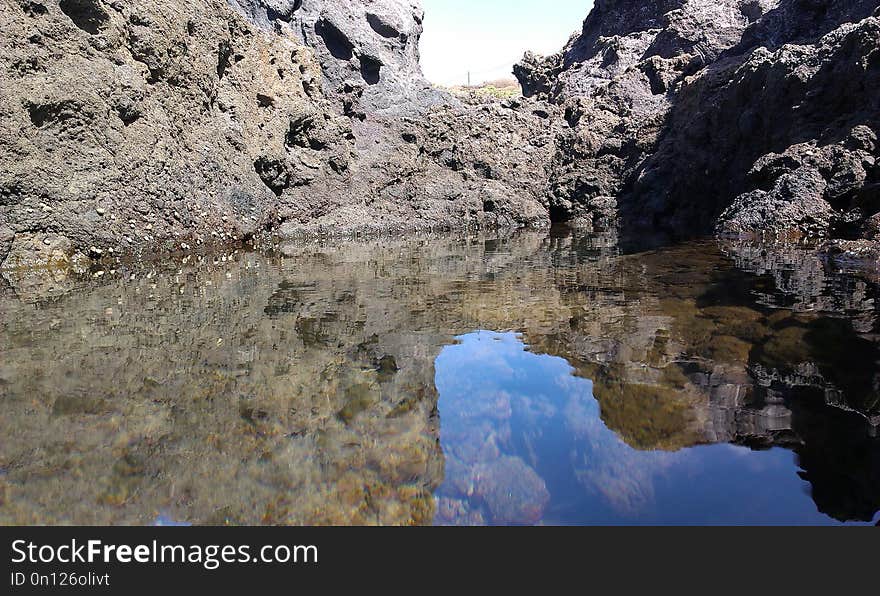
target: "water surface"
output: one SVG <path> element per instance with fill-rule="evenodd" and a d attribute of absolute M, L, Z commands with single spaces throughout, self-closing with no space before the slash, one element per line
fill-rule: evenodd
<path fill-rule="evenodd" d="M 238 253 L 165 266 L 129 266 L 82 276 L 63 272 L 6 274 L 0 302 L 0 524 L 806 524 L 877 523 L 880 506 L 880 416 L 876 284 L 855 273 L 837 271 L 809 247 L 700 242 L 647 250 L 612 237 L 553 232 L 498 237 L 421 237 L 376 241 L 339 241 L 285 246 L 275 254 Z"/>

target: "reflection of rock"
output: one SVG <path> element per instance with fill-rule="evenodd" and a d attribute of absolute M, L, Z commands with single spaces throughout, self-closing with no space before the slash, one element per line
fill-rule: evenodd
<path fill-rule="evenodd" d="M 35 308 L 12 301 L 2 301 L 4 367 L 2 371 L 3 435 L 17 437 L 0 448 L 0 465 L 11 468 L 3 520 L 10 522 L 75 520 L 84 523 L 147 523 L 161 510 L 175 518 L 201 524 L 215 519 L 217 511 L 238 523 L 427 523 L 433 518 L 432 490 L 442 475 L 435 416 L 436 393 L 422 381 L 431 364 L 419 355 L 420 346 L 382 333 L 376 349 L 394 356 L 404 369 L 386 378 L 345 351 L 347 347 L 370 341 L 380 329 L 363 330 L 357 304 L 345 301 L 327 303 L 322 325 L 336 340 L 331 344 L 313 344 L 294 330 L 295 317 L 265 316 L 264 308 L 282 273 L 262 258 L 250 257 L 215 267 L 188 269 L 183 274 L 147 270 L 129 279 L 118 276 L 87 293 L 68 294 L 59 304 L 45 303 Z"/>
<path fill-rule="evenodd" d="M 688 382 L 671 382 L 661 377 L 669 371 L 677 371 L 674 365 L 657 372 L 662 375 L 655 379 L 633 379 L 633 371 L 621 372 L 612 369 L 597 371 L 594 392 L 602 407 L 602 418 L 609 427 L 618 433 L 629 444 L 638 449 L 676 449 L 702 442 L 702 429 L 698 429 L 694 419 L 693 408 L 697 400 L 693 392 L 688 392 Z M 585 374 L 581 369 L 578 374 Z"/>
<path fill-rule="evenodd" d="M 447 497 L 439 497 L 437 505 L 437 515 L 434 522 L 441 525 L 458 525 L 481 526 L 487 523 L 481 511 L 472 509 L 466 499 L 455 499 Z"/>
<path fill-rule="evenodd" d="M 811 483 L 813 497 L 820 511 L 839 520 L 852 520 L 873 521 L 878 510 L 878 496 L 880 492 L 880 441 L 878 436 L 866 437 L 863 432 L 860 421 L 844 412 L 824 411 L 820 412 L 796 405 L 794 412 L 794 425 L 806 440 L 794 449 L 799 457 L 799 463 L 803 470 L 802 477 Z"/>
<path fill-rule="evenodd" d="M 522 524 L 535 523 L 541 520 L 544 509 L 550 498 L 544 481 L 521 458 L 505 456 L 487 464 L 481 464 L 474 470 L 474 494 L 486 503 L 494 523 L 501 524 Z"/>
<path fill-rule="evenodd" d="M 822 311 L 834 313 L 845 313 L 856 318 L 861 331 L 868 332 L 874 324 L 876 287 L 862 279 L 832 266 L 822 251 L 808 245 L 793 243 L 769 244 L 746 240 L 726 240 L 721 243 L 723 251 L 733 259 L 739 269 L 758 275 L 770 277 L 773 283 L 760 285 L 755 289 L 758 300 L 765 305 L 776 308 L 791 308 L 797 311 Z"/>
<path fill-rule="evenodd" d="M 69 270 L 65 268 L 50 268 L 46 269 L 32 269 L 4 271 L 1 278 L 13 289 L 19 299 L 29 302 L 37 302 L 59 296 L 68 293 L 77 285 Z"/>

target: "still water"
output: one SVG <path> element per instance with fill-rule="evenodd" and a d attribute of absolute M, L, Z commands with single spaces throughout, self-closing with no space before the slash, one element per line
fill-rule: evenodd
<path fill-rule="evenodd" d="M 271 254 L 238 252 L 168 265 L 140 265 L 82 275 L 64 272 L 6 272 L 0 292 L 0 524 L 873 524 L 880 520 L 880 361 L 876 280 L 835 268 L 809 247 L 704 241 L 648 250 L 615 238 L 554 231 L 495 237 L 436 237 L 290 244 Z"/>

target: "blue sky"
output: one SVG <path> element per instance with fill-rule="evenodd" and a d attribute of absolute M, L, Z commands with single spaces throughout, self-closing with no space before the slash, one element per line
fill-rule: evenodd
<path fill-rule="evenodd" d="M 433 82 L 446 85 L 466 83 L 468 70 L 472 71 L 474 83 L 510 76 L 511 67 L 527 49 L 542 54 L 549 54 L 560 50 L 572 33 L 579 29 L 593 4 L 592 0 L 421 0 L 426 11 L 425 32 L 421 42 L 422 66 L 427 78 Z"/>

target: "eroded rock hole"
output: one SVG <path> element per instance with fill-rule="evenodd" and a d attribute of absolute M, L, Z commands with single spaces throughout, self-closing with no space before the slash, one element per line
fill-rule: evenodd
<path fill-rule="evenodd" d="M 292 20 L 294 13 L 302 7 L 303 0 L 295 0 L 291 2 L 290 0 L 274 0 L 276 1 L 266 3 L 266 11 L 268 19 L 272 21 L 278 21 L 289 22 Z"/>
<path fill-rule="evenodd" d="M 380 73 L 382 65 L 382 62 L 375 58 L 368 56 L 360 56 L 361 74 L 365 82 L 370 85 L 374 85 L 380 82 Z"/>
<path fill-rule="evenodd" d="M 569 222 L 572 218 L 572 213 L 567 207 L 557 204 L 551 204 L 549 207 L 549 214 L 551 223 L 564 223 Z"/>
<path fill-rule="evenodd" d="M 482 177 L 488 179 L 493 179 L 494 177 L 492 169 L 490 164 L 480 161 L 476 161 L 478 162 L 474 162 L 473 167 L 476 173 Z"/>
<path fill-rule="evenodd" d="M 43 104 L 30 103 L 27 107 L 32 124 L 38 128 L 42 128 L 48 125 L 70 119 L 74 117 L 76 110 L 76 106 L 71 101 L 62 101 Z"/>
<path fill-rule="evenodd" d="M 320 19 L 315 26 L 315 32 L 323 41 L 328 50 L 333 57 L 340 60 L 349 61 L 353 58 L 354 45 L 345 34 L 341 31 L 332 23 L 324 19 Z"/>
<path fill-rule="evenodd" d="M 296 146 L 316 150 L 322 150 L 327 148 L 326 142 L 319 133 L 319 123 L 315 116 L 311 114 L 292 119 L 285 140 L 285 144 L 289 147 Z"/>
<path fill-rule="evenodd" d="M 48 14 L 48 9 L 42 4 L 38 2 L 27 2 L 22 5 L 22 8 L 27 16 L 33 17 L 42 16 Z"/>
<path fill-rule="evenodd" d="M 375 14 L 368 13 L 366 18 L 372 29 L 378 34 L 386 38 L 396 38 L 400 37 L 400 32 L 394 27 L 386 22 L 379 16 Z"/>
<path fill-rule="evenodd" d="M 256 172 L 265 185 L 277 196 L 281 196 L 284 190 L 290 186 L 290 174 L 286 166 L 282 161 L 265 157 L 261 157 L 254 162 L 254 168 Z"/>
<path fill-rule="evenodd" d="M 0 185 L 0 206 L 10 206 L 20 204 L 24 198 L 25 192 L 18 182 L 13 181 L 8 185 Z"/>
<path fill-rule="evenodd" d="M 218 46 L 218 57 L 217 70 L 218 78 L 222 80 L 227 70 L 231 64 L 232 50 L 231 44 L 227 41 L 222 41 Z"/>
<path fill-rule="evenodd" d="M 129 126 L 140 119 L 142 115 L 139 108 L 136 106 L 126 104 L 124 105 L 117 106 L 116 111 L 118 116 L 125 126 Z"/>
<path fill-rule="evenodd" d="M 61 0 L 59 6 L 62 12 L 71 19 L 76 26 L 92 35 L 97 34 L 109 23 L 109 16 L 101 6 L 98 0 Z"/>

